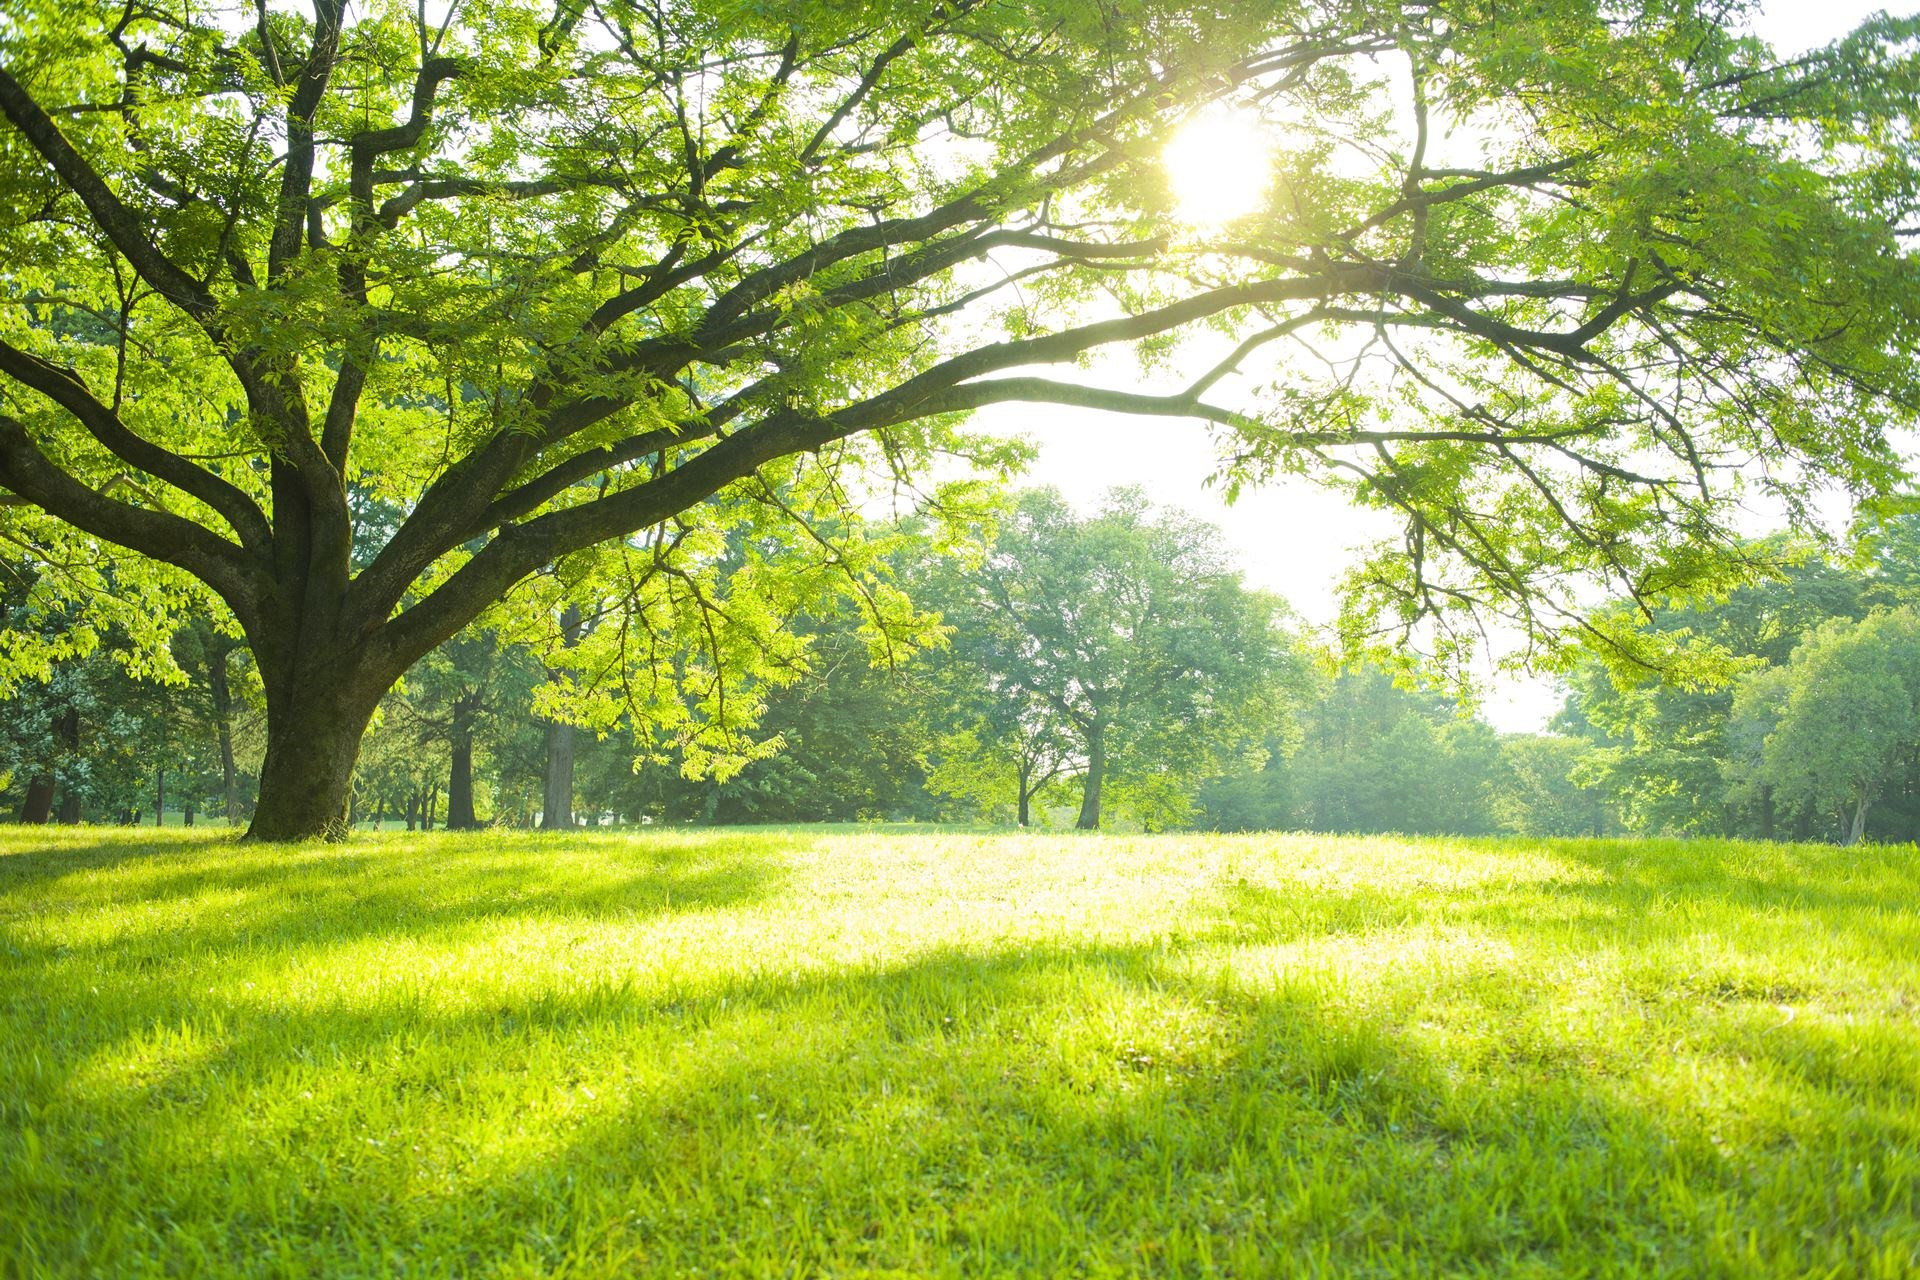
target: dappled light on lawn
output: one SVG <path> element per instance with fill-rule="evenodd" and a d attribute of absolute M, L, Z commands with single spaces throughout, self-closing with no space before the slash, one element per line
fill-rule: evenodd
<path fill-rule="evenodd" d="M 383 836 L 340 847 L 245 847 L 190 833 L 7 829 L 0 851 L 0 1273 L 77 1274 L 878 1275 L 1293 1275 L 1576 1274 L 1905 1276 L 1920 1258 L 1919 927 L 1911 850 L 1719 843 L 993 835 L 959 831 L 769 828 L 614 836 Z"/>

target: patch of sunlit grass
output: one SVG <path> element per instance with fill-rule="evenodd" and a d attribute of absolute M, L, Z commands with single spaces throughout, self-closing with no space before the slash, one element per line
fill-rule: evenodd
<path fill-rule="evenodd" d="M 256 848 L 204 833 L 0 830 L 0 1275 L 1435 1275 L 1910 1275 L 1920 1268 L 1920 874 L 1914 850 L 1662 842 L 1418 841 L 1313 837 L 1089 837 L 808 828 L 579 836 L 377 836 L 338 847 Z"/>

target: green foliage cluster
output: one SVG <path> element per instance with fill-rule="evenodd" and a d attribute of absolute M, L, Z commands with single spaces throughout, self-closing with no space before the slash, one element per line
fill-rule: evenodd
<path fill-rule="evenodd" d="M 1609 797 L 1627 830 L 1857 840 L 1866 835 L 1909 841 L 1920 834 L 1920 686 L 1916 674 L 1913 561 L 1920 523 L 1912 514 L 1887 513 L 1864 520 L 1846 557 L 1799 554 L 1779 578 L 1738 590 L 1717 601 L 1657 612 L 1640 624 L 1664 646 L 1684 646 L 1719 670 L 1712 680 L 1677 683 L 1657 668 L 1627 679 L 1595 662 L 1575 672 L 1559 727 L 1592 747 L 1573 777 Z"/>

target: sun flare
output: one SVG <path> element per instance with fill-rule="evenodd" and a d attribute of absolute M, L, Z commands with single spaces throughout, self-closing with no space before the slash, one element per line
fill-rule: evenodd
<path fill-rule="evenodd" d="M 1206 227 L 1223 225 L 1261 208 L 1272 180 L 1271 135 L 1258 116 L 1249 111 L 1221 108 L 1198 115 L 1177 133 L 1163 152 L 1163 162 L 1180 218 L 1191 225 Z"/>

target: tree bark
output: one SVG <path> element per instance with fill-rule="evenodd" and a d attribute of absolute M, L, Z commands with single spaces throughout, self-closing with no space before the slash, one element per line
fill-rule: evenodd
<path fill-rule="evenodd" d="M 1086 773 L 1083 782 L 1083 799 L 1076 825 L 1080 830 L 1095 830 L 1099 828 L 1101 817 L 1102 791 L 1106 761 L 1104 746 L 1104 730 L 1097 727 L 1088 733 L 1088 752 Z"/>
<path fill-rule="evenodd" d="M 575 755 L 574 725 L 551 720 L 546 727 L 546 749 L 543 785 L 541 828 L 545 830 L 572 829 L 575 825 L 572 805 Z M 562 612 L 560 626 L 563 643 L 569 649 L 580 641 L 582 629 L 581 613 L 577 605 L 569 603 Z"/>
<path fill-rule="evenodd" d="M 456 705 L 456 724 L 452 733 L 451 762 L 447 795 L 448 801 L 445 830 L 471 830 L 478 826 L 473 803 L 472 764 L 472 733 L 470 724 L 461 724 L 461 712 Z"/>
<path fill-rule="evenodd" d="M 216 648 L 208 657 L 209 692 L 213 713 L 222 774 L 222 793 L 227 824 L 231 826 L 239 823 L 241 804 L 232 735 L 232 700 L 227 668 L 228 650 Z"/>
<path fill-rule="evenodd" d="M 163 767 L 156 769 L 156 827 L 164 826 L 165 781 L 166 771 Z"/>
<path fill-rule="evenodd" d="M 58 739 L 67 756 L 70 769 L 78 760 L 80 744 L 80 718 L 77 709 L 70 708 L 56 721 L 55 728 Z M 61 824 L 76 825 L 82 820 L 82 797 L 71 784 L 61 786 L 57 818 Z"/>
<path fill-rule="evenodd" d="M 325 682 L 313 679 L 288 688 L 289 682 L 275 682 L 268 685 L 268 743 L 261 771 L 259 798 L 246 836 L 254 841 L 290 841 L 316 838 L 339 839 L 346 835 L 349 798 L 361 741 L 379 697 L 349 681 Z"/>
<path fill-rule="evenodd" d="M 1872 798 L 1871 791 L 1863 790 L 1855 806 L 1848 834 L 1844 842 L 1847 847 L 1859 844 L 1863 838 L 1865 820 Z"/>
<path fill-rule="evenodd" d="M 572 806 L 575 752 L 574 725 L 551 721 L 546 725 L 546 750 L 543 786 L 541 828 L 545 830 L 571 829 L 575 826 Z"/>
<path fill-rule="evenodd" d="M 19 814 L 19 822 L 23 824 L 45 824 L 51 819 L 54 783 L 50 776 L 42 775 L 32 779 L 28 785 Z"/>
<path fill-rule="evenodd" d="M 1017 809 L 1017 823 L 1022 829 L 1031 826 L 1030 795 L 1023 781 L 1020 785 Z"/>
<path fill-rule="evenodd" d="M 1769 842 L 1774 841 L 1776 824 L 1774 795 L 1772 785 L 1762 785 L 1761 790 L 1762 839 Z"/>

